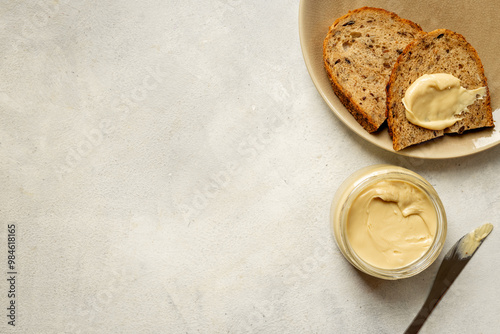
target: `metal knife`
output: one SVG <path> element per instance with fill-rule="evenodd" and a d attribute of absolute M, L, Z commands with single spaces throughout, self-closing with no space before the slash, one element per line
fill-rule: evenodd
<path fill-rule="evenodd" d="M 448 252 L 443 260 L 427 298 L 419 312 L 405 332 L 405 334 L 411 334 L 418 333 L 426 320 L 448 289 L 485 239 L 493 229 L 493 224 L 484 224 L 461 238 Z"/>

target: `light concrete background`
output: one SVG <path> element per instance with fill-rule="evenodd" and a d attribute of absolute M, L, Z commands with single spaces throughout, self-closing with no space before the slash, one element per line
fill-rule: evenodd
<path fill-rule="evenodd" d="M 389 163 L 409 168 L 423 175 L 437 189 L 447 210 L 449 225 L 445 251 L 461 236 L 485 222 L 494 223 L 495 229 L 451 288 L 424 327 L 421 333 L 497 333 L 500 323 L 499 256 L 500 146 L 470 157 L 437 161 L 410 159 L 380 149 L 358 138 L 333 115 L 316 91 L 304 66 L 298 36 L 298 1 L 243 1 L 239 0 L 187 1 L 7 1 L 0 4 L 0 185 L 0 305 L 1 333 L 402 333 L 424 301 L 442 257 L 426 271 L 413 278 L 397 281 L 382 281 L 359 273 L 343 258 L 332 240 L 328 223 L 330 200 L 343 179 L 356 169 L 375 163 Z M 16 224 L 16 327 L 7 325 L 7 225 Z"/>

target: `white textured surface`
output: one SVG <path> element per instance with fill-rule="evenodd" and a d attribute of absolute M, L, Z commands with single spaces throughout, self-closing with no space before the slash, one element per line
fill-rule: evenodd
<path fill-rule="evenodd" d="M 6 243 L 7 223 L 16 222 L 18 247 L 17 316 L 15 329 L 8 326 L 5 314 L 0 317 L 0 332 L 43 333 L 395 333 L 405 330 L 424 301 L 440 261 L 417 277 L 395 282 L 377 280 L 358 273 L 341 256 L 331 238 L 328 223 L 329 203 L 337 187 L 353 170 L 375 163 L 389 163 L 407 167 L 426 177 L 436 187 L 448 212 L 449 226 L 445 251 L 461 236 L 487 221 L 496 227 L 431 316 L 421 333 L 497 333 L 500 323 L 500 291 L 498 287 L 500 243 L 500 191 L 500 146 L 471 157 L 440 161 L 408 159 L 377 148 L 356 137 L 337 120 L 315 90 L 303 63 L 298 36 L 298 1 L 98 1 L 20 2 L 12 0 L 1 3 L 0 132 L 0 259 L 0 310 L 7 308 Z"/>

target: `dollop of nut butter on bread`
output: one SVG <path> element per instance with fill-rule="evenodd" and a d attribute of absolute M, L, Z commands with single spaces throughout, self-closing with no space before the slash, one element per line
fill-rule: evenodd
<path fill-rule="evenodd" d="M 462 35 L 446 29 L 439 29 L 428 33 L 420 35 L 404 49 L 393 68 L 386 90 L 387 98 L 386 102 L 389 133 L 392 138 L 394 150 L 398 151 L 410 146 L 417 144 L 442 136 L 447 133 L 455 133 L 460 134 L 468 130 L 494 126 L 490 96 L 482 63 L 476 51 L 465 39 Z M 432 130 L 413 124 L 406 119 L 406 110 L 402 100 L 411 84 L 424 74 L 447 73 L 459 78 L 461 86 L 467 89 L 476 89 L 480 87 L 486 87 L 486 94 L 467 107 L 461 114 L 455 115 L 459 120 L 451 126 L 442 130 Z"/>
<path fill-rule="evenodd" d="M 334 91 L 340 100 L 363 128 L 371 133 L 377 131 L 386 120 L 386 87 L 394 65 L 398 57 L 409 43 L 424 33 L 418 24 L 402 18 L 394 13 L 379 8 L 363 7 L 349 12 L 336 20 L 330 28 L 323 45 L 323 56 L 324 64 Z"/>

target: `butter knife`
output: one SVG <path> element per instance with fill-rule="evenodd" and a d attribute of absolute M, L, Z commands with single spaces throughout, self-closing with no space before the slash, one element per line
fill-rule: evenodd
<path fill-rule="evenodd" d="M 418 333 L 426 320 L 448 289 L 485 239 L 493 229 L 493 224 L 484 224 L 461 238 L 448 252 L 445 256 L 436 276 L 430 292 L 424 304 L 408 328 L 406 329 L 405 334 L 411 334 Z"/>

